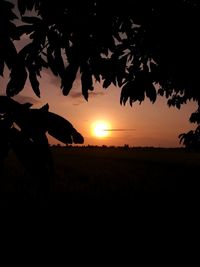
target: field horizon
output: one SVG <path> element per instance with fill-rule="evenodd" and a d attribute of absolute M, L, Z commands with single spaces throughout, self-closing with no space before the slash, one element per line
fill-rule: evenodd
<path fill-rule="evenodd" d="M 91 146 L 87 147 L 71 146 L 61 147 L 63 146 L 53 146 L 51 149 L 54 161 L 55 177 L 55 192 L 60 193 L 62 192 L 78 196 L 88 196 L 100 198 L 104 196 L 112 196 L 112 194 L 123 196 L 131 196 L 136 192 L 171 192 L 192 191 L 197 189 L 196 184 L 198 179 L 197 175 L 199 170 L 200 162 L 200 153 L 188 151 L 182 148 L 177 148 L 127 147 L 101 147 Z M 4 185 L 4 190 L 1 185 L 1 192 L 21 192 L 19 185 L 23 186 L 23 183 L 26 183 L 24 175 L 24 168 L 11 151 L 5 163 L 5 167 L 1 181 Z"/>

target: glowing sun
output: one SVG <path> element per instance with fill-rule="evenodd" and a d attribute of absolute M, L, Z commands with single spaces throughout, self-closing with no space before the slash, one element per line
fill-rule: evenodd
<path fill-rule="evenodd" d="M 102 121 L 99 121 L 95 122 L 92 126 L 92 132 L 94 136 L 98 138 L 102 138 L 106 137 L 110 135 L 109 128 L 110 130 L 110 124 L 108 122 Z"/>

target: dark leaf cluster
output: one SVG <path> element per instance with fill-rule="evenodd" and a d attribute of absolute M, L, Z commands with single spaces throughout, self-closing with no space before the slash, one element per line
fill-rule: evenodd
<path fill-rule="evenodd" d="M 86 0 L 82 1 L 72 0 L 65 1 L 61 0 L 54 1 L 44 0 L 18 0 L 17 4 L 20 23 L 14 23 L 16 18 L 12 4 L 4 0 L 0 2 L 0 76 L 4 73 L 5 65 L 10 69 L 10 79 L 7 86 L 7 95 L 11 97 L 23 90 L 28 78 L 35 94 L 40 97 L 39 78 L 44 68 L 49 68 L 54 75 L 58 77 L 63 95 L 68 95 L 79 72 L 81 76 L 82 92 L 84 99 L 88 99 L 89 91 L 94 89 L 94 81 L 102 82 L 104 88 L 114 85 L 121 88 L 120 103 L 125 105 L 128 100 L 131 106 L 136 101 L 142 102 L 148 97 L 153 104 L 156 100 L 158 94 L 168 99 L 168 105 L 179 108 L 188 101 L 193 100 L 200 104 L 199 75 L 200 49 L 200 41 L 198 37 L 200 21 L 200 2 L 196 0 L 176 0 L 172 1 L 166 0 L 161 1 L 155 0 L 125 0 L 121 1 L 93 0 Z M 15 41 L 20 39 L 23 35 L 27 35 L 31 41 L 19 51 L 16 50 Z M 193 113 L 190 121 L 199 123 L 198 113 Z"/>
<path fill-rule="evenodd" d="M 184 143 L 182 144 L 188 149 L 194 151 L 198 151 L 199 153 L 200 149 L 200 126 L 198 126 L 195 131 L 191 130 L 189 132 L 185 133 L 183 133 L 179 135 L 180 143 Z"/>
<path fill-rule="evenodd" d="M 22 88 L 25 80 L 28 76 L 36 96 L 40 96 L 38 77 L 42 69 L 49 67 L 54 75 L 58 76 L 63 94 L 67 95 L 70 91 L 80 69 L 83 96 L 88 100 L 88 91 L 93 89 L 95 80 L 104 82 L 102 87 L 106 88 L 113 84 L 122 88 L 120 103 L 125 104 L 128 99 L 131 105 L 136 101 L 142 102 L 145 98 L 149 98 L 152 103 L 156 102 L 157 92 L 154 84 L 158 84 L 160 89 L 159 94 L 174 98 L 168 103 L 179 108 L 187 100 L 200 101 L 200 94 L 198 88 L 199 78 L 200 45 L 198 36 L 200 5 L 197 0 L 156 1 L 136 0 L 111 1 L 99 0 L 73 1 L 18 0 L 18 6 L 23 24 L 17 28 L 12 24 L 15 30 L 5 32 L 10 33 L 10 38 L 18 39 L 20 35 L 25 34 L 29 35 L 31 42 L 18 53 L 17 61 L 14 65 L 11 59 L 16 52 L 11 42 L 6 39 L 4 46 L 10 46 L 6 62 L 11 68 L 11 78 L 8 88 L 8 95 L 17 94 Z M 15 78 L 18 74 L 21 79 L 21 84 L 16 86 Z M 9 22 L 15 18 L 10 8 Z M 25 16 L 27 10 L 32 12 L 32 16 Z M 13 70 L 19 67 L 18 62 L 22 65 L 19 71 Z M 179 95 L 183 96 L 182 100 L 176 100 Z M 2 74 L 2 66 L 0 69 Z"/>
<path fill-rule="evenodd" d="M 45 168 L 52 168 L 51 156 L 48 143 L 47 133 L 65 144 L 81 144 L 85 141 L 82 136 L 73 126 L 69 121 L 58 115 L 48 111 L 49 107 L 48 104 L 39 109 L 32 108 L 30 103 L 21 104 L 6 96 L 0 96 L 0 159 L 1 163 L 6 157 L 10 149 L 13 151 L 19 159 L 29 171 L 33 171 L 39 167 L 40 171 Z"/>

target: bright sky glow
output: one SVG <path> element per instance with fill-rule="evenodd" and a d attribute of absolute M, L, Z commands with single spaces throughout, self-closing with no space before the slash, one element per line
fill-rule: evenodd
<path fill-rule="evenodd" d="M 99 121 L 95 122 L 92 126 L 92 132 L 95 137 L 100 138 L 104 138 L 110 135 L 110 133 L 112 132 L 106 131 L 110 129 L 110 124 L 108 122 L 104 121 Z"/>

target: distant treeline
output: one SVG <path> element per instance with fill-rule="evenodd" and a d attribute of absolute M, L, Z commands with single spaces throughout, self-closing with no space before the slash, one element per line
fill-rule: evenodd
<path fill-rule="evenodd" d="M 186 150 L 182 147 L 163 147 L 145 146 L 130 146 L 127 144 L 122 145 L 124 146 L 110 146 L 104 145 L 100 146 L 96 145 L 80 145 L 82 146 L 74 145 L 67 145 L 55 144 L 50 146 L 53 148 L 79 148 L 100 149 L 115 149 L 132 150 Z"/>

